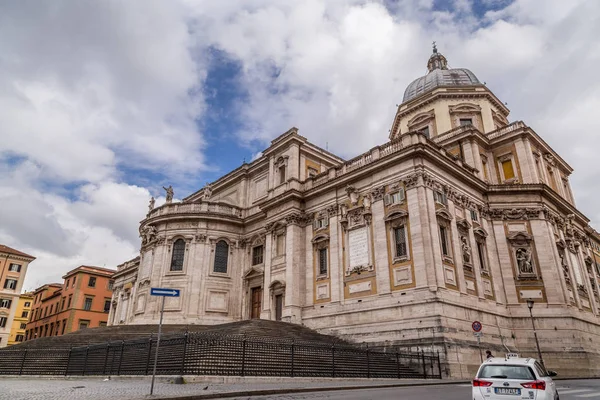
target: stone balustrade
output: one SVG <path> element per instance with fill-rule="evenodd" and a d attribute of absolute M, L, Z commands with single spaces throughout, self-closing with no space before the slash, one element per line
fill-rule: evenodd
<path fill-rule="evenodd" d="M 160 216 L 164 216 L 176 214 L 200 214 L 198 213 L 228 215 L 238 217 L 242 217 L 242 208 L 222 203 L 201 202 L 203 203 L 177 203 L 165 204 L 152 210 L 148 215 L 148 218 L 152 218 Z"/>
<path fill-rule="evenodd" d="M 527 127 L 526 126 L 526 124 L 522 121 L 516 121 L 512 123 L 496 130 L 491 132 L 486 135 L 490 141 L 491 140 L 500 137 L 507 134 L 519 129 Z"/>

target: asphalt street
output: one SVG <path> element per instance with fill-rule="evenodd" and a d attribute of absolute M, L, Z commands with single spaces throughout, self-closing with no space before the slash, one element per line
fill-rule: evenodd
<path fill-rule="evenodd" d="M 320 392 L 301 394 L 266 396 L 259 396 L 250 398 L 253 400 L 272 400 L 274 399 L 283 400 L 319 399 L 336 400 L 361 400 L 365 399 L 382 400 L 442 399 L 445 400 L 466 400 L 471 398 L 471 385 L 441 385 L 439 386 L 407 387 L 401 388 L 374 389 L 328 392 Z M 586 400 L 584 399 L 600 400 L 600 380 L 574 380 L 570 381 L 557 381 L 557 386 L 561 400 Z M 248 399 L 248 397 L 243 397 L 244 400 Z"/>

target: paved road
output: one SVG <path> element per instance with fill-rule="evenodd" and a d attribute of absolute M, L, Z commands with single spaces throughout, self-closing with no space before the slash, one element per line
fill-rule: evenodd
<path fill-rule="evenodd" d="M 471 389 L 470 385 L 445 385 L 441 386 L 414 387 L 379 389 L 310 393 L 302 394 L 252 397 L 252 400 L 299 400 L 310 399 L 345 400 L 365 400 L 369 399 L 382 400 L 412 400 L 433 399 L 456 400 L 466 400 L 470 399 Z M 600 380 L 575 380 L 571 381 L 557 381 L 557 386 L 561 400 L 600 400 Z M 245 396 L 244 400 L 249 399 Z"/>

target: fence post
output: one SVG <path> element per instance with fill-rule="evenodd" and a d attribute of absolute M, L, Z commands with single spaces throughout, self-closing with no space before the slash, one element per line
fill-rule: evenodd
<path fill-rule="evenodd" d="M 400 369 L 399 354 L 397 347 L 396 349 L 396 358 L 397 372 L 397 376 L 399 380 L 401 377 Z"/>
<path fill-rule="evenodd" d="M 84 364 L 82 372 L 82 376 L 85 376 L 85 374 L 87 367 L 88 354 L 89 350 L 89 346 L 90 345 L 86 346 L 85 358 L 84 359 Z"/>
<path fill-rule="evenodd" d="M 152 342 L 152 335 L 151 335 L 148 341 L 147 348 L 148 346 L 147 356 L 147 360 L 146 364 L 145 375 L 148 375 L 150 362 L 151 360 Z"/>
<path fill-rule="evenodd" d="M 244 333 L 243 341 L 242 358 L 242 365 L 241 376 L 245 376 L 245 367 L 246 349 L 246 337 Z"/>
<path fill-rule="evenodd" d="M 186 331 L 184 335 L 184 344 L 182 357 L 181 372 L 181 373 L 179 374 L 184 375 L 185 370 L 186 356 L 187 350 L 188 336 L 189 334 L 187 330 Z"/>
<path fill-rule="evenodd" d="M 120 375 L 122 360 L 123 359 L 124 345 L 125 341 L 123 340 L 122 339 L 121 348 L 119 359 L 119 363 L 118 366 L 117 373 L 118 377 Z"/>
<path fill-rule="evenodd" d="M 68 357 L 67 362 L 67 364 L 65 370 L 65 376 L 69 375 L 68 374 L 70 364 L 72 349 L 72 345 L 69 349 Z"/>
<path fill-rule="evenodd" d="M 427 379 L 427 368 L 425 362 L 424 350 L 422 350 L 421 353 L 422 362 L 423 370 L 423 378 L 426 379 Z"/>
<path fill-rule="evenodd" d="M 332 348 L 332 377 L 335 378 L 335 343 L 333 343 Z"/>
<path fill-rule="evenodd" d="M 294 367 L 295 347 L 295 339 L 292 339 L 291 350 L 291 377 L 294 377 L 294 372 L 295 374 Z"/>
<path fill-rule="evenodd" d="M 369 378 L 371 377 L 370 368 L 370 351 L 367 342 L 366 346 L 367 345 L 366 355 L 367 357 L 367 378 Z"/>
<path fill-rule="evenodd" d="M 108 356 L 110 348 L 110 343 L 107 343 L 106 347 L 106 351 L 105 356 L 103 370 L 103 375 L 106 375 L 106 369 Z"/>
<path fill-rule="evenodd" d="M 440 358 L 440 354 L 438 350 L 437 353 L 438 369 L 439 375 L 439 379 L 442 379 L 442 370 Z"/>
<path fill-rule="evenodd" d="M 20 369 L 19 371 L 19 375 L 22 375 L 24 367 L 25 360 L 27 356 L 27 349 L 25 349 L 23 353 L 23 356 Z"/>

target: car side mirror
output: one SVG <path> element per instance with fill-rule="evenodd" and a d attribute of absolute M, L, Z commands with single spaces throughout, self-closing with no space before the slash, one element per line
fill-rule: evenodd
<path fill-rule="evenodd" d="M 558 375 L 557 372 L 553 371 L 548 371 L 548 375 L 551 377 L 554 377 Z"/>

